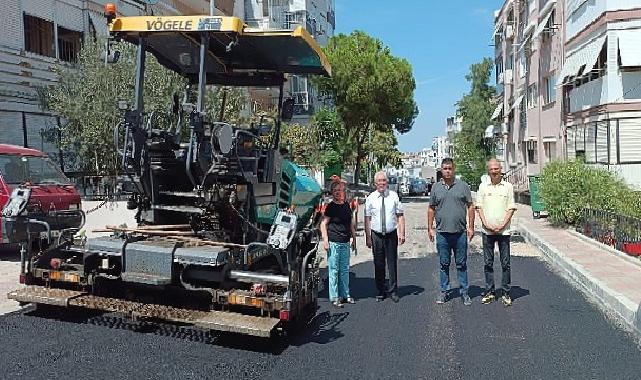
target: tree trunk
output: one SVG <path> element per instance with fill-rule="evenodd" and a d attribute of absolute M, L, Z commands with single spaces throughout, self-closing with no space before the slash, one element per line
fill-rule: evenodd
<path fill-rule="evenodd" d="M 360 132 L 356 139 L 356 143 L 357 147 L 356 152 L 357 152 L 356 159 L 355 171 L 354 176 L 354 184 L 358 184 L 360 179 L 361 164 L 362 160 L 366 158 L 366 153 L 363 148 L 367 134 L 368 129 L 366 126 L 365 129 L 358 132 Z"/>

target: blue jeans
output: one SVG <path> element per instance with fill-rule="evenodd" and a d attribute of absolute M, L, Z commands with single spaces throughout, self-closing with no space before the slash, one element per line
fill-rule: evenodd
<path fill-rule="evenodd" d="M 329 283 L 329 295 L 330 301 L 334 301 L 339 298 L 346 298 L 350 297 L 349 290 L 350 245 L 350 243 L 329 242 L 328 261 Z"/>
<path fill-rule="evenodd" d="M 449 284 L 449 269 L 453 250 L 454 254 L 460 288 L 461 295 L 468 295 L 467 254 L 468 244 L 466 232 L 452 233 L 445 233 L 437 232 L 436 237 L 436 245 L 440 260 L 440 288 L 442 292 L 446 292 L 450 289 Z"/>

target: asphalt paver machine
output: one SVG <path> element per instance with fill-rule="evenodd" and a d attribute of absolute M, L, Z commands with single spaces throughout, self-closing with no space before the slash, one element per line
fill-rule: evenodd
<path fill-rule="evenodd" d="M 23 253 L 20 281 L 27 286 L 9 293 L 9 297 L 20 302 L 117 312 L 138 318 L 151 318 L 193 325 L 199 328 L 268 337 L 307 320 L 316 313 L 319 276 L 317 255 L 318 241 L 318 207 L 321 201 L 321 188 L 307 172 L 285 158 L 279 147 L 280 121 L 291 117 L 293 101 L 282 96 L 287 74 L 330 76 L 330 67 L 320 48 L 305 30 L 265 31 L 250 29 L 239 18 L 210 16 L 140 17 L 118 17 L 112 12 L 106 15 L 111 29 L 105 60 L 112 60 L 116 55 L 112 41 L 124 41 L 136 45 L 135 98 L 133 104 L 118 104 L 124 115 L 114 139 L 122 159 L 122 168 L 133 188 L 127 207 L 136 210 L 138 226 L 134 228 L 112 227 L 113 235 L 83 240 L 65 239 L 49 249 Z M 243 128 L 206 118 L 204 106 L 206 85 L 279 88 L 278 115 L 272 129 L 261 126 Z M 167 128 L 158 128 L 145 110 L 143 94 L 146 54 L 151 53 L 162 65 L 186 78 L 194 90 L 196 102 L 176 104 L 177 122 Z"/>

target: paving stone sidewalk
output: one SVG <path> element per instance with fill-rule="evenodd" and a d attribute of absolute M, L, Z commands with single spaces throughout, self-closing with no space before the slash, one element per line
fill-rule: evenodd
<path fill-rule="evenodd" d="M 641 266 L 629 258 L 614 252 L 611 248 L 596 242 L 578 236 L 571 230 L 553 227 L 546 219 L 532 219 L 531 207 L 520 205 L 518 212 L 520 216 L 517 222 L 517 228 L 524 238 L 540 250 L 553 269 L 557 270 L 573 283 L 608 314 L 613 316 L 640 336 L 641 334 Z"/>

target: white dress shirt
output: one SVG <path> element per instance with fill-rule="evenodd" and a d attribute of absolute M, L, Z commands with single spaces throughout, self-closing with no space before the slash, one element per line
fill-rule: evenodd
<path fill-rule="evenodd" d="M 386 233 L 392 232 L 397 229 L 397 216 L 404 214 L 403 206 L 396 192 L 387 189 L 384 193 L 377 191 L 372 192 L 367 198 L 365 204 L 365 217 L 370 217 L 371 221 L 370 225 L 372 230 L 378 233 L 382 233 L 381 208 L 383 195 L 385 198 L 385 227 Z"/>

